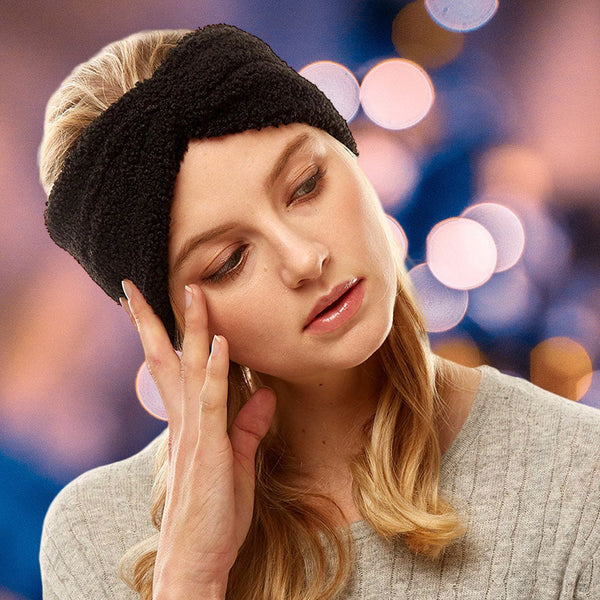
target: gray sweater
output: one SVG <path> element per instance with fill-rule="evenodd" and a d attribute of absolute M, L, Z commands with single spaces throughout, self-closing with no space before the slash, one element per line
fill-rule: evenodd
<path fill-rule="evenodd" d="M 401 540 L 386 543 L 363 521 L 351 525 L 358 554 L 353 576 L 340 600 L 424 599 L 499 600 L 600 599 L 600 411 L 559 398 L 523 380 L 502 374 L 489 367 L 481 367 L 482 378 L 472 411 L 451 447 L 442 458 L 440 490 L 458 507 L 467 525 L 467 533 L 435 562 L 410 553 Z M 120 581 L 117 571 L 120 558 L 131 545 L 155 532 L 149 521 L 149 499 L 157 438 L 143 451 L 127 460 L 92 470 L 69 484 L 52 503 L 45 521 L 40 554 L 45 600 L 133 599 L 137 596 Z"/>

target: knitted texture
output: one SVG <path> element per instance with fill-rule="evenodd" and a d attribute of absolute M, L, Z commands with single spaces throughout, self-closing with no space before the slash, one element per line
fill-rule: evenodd
<path fill-rule="evenodd" d="M 151 78 L 137 84 L 89 125 L 65 160 L 64 168 L 54 184 L 46 205 L 45 218 L 47 229 L 55 243 L 69 252 L 105 292 L 116 301 L 123 295 L 121 280 L 126 279 L 133 281 L 165 325 L 172 341 L 176 341 L 175 321 L 168 295 L 168 245 L 171 204 L 176 178 L 190 139 L 210 138 L 271 126 L 304 123 L 324 130 L 357 154 L 356 145 L 345 121 L 322 92 L 285 63 L 259 38 L 228 25 L 211 25 L 187 34 L 170 53 Z"/>
<path fill-rule="evenodd" d="M 600 600 L 600 411 L 555 396 L 523 380 L 504 375 L 489 367 L 481 367 L 482 380 L 471 412 L 454 442 L 441 459 L 440 492 L 456 505 L 467 526 L 466 534 L 446 549 L 437 561 L 411 553 L 401 539 L 390 541 L 382 539 L 362 520 L 350 526 L 357 550 L 350 580 L 338 600 Z M 150 518 L 150 495 L 157 442 L 135 457 L 88 472 L 65 488 L 55 500 L 46 517 L 40 555 L 45 600 L 81 599 L 108 600 L 135 600 L 139 597 L 119 580 L 118 563 L 128 548 L 156 533 Z"/>

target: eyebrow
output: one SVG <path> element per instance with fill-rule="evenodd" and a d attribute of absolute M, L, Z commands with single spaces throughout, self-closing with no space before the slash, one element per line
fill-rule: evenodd
<path fill-rule="evenodd" d="M 190 255 L 193 252 L 201 245 L 208 242 L 232 229 L 233 225 L 232 224 L 214 228 L 188 239 L 181 250 L 178 254 L 173 267 L 173 272 L 177 272 Z"/>
<path fill-rule="evenodd" d="M 228 225 L 219 226 L 197 235 L 187 240 L 178 254 L 174 263 L 173 272 L 178 272 L 188 258 L 198 247 L 227 232 L 235 226 L 229 223 Z M 311 141 L 313 136 L 305 132 L 297 136 L 290 141 L 282 151 L 273 168 L 267 177 L 266 182 L 267 189 L 271 188 L 284 170 L 291 157 Z"/>
<path fill-rule="evenodd" d="M 312 140 L 312 136 L 308 133 L 305 132 L 297 136 L 290 141 L 283 150 L 266 180 L 267 189 L 270 189 L 281 174 L 292 156 L 306 145 Z"/>

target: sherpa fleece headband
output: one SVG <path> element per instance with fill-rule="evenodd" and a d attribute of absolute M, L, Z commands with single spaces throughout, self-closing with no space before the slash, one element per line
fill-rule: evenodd
<path fill-rule="evenodd" d="M 45 214 L 46 225 L 53 240 L 75 257 L 97 284 L 117 302 L 122 295 L 121 281 L 126 278 L 132 280 L 162 320 L 172 340 L 176 344 L 176 326 L 168 295 L 168 248 L 171 204 L 176 177 L 190 139 L 216 137 L 248 130 L 301 122 L 324 130 L 357 154 L 356 145 L 346 123 L 323 93 L 286 64 L 260 39 L 232 26 L 210 25 L 186 35 L 170 52 L 151 78 L 137 84 L 90 124 L 69 154 L 48 198 Z"/>

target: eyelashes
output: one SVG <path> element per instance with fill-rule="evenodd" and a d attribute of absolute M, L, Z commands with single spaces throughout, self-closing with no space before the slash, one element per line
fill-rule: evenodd
<path fill-rule="evenodd" d="M 204 277 L 203 281 L 208 284 L 219 283 L 231 280 L 241 273 L 247 258 L 249 246 L 248 244 L 242 244 L 236 248 L 218 270 L 212 274 Z M 314 172 L 297 187 L 286 206 L 288 208 L 292 206 L 295 202 L 301 202 L 308 201 L 313 198 L 321 191 L 322 183 L 320 183 L 325 174 L 325 170 L 315 166 Z"/>
<path fill-rule="evenodd" d="M 320 181 L 326 172 L 317 166 L 315 172 L 299 186 L 292 195 L 291 199 L 287 206 L 291 206 L 296 200 L 303 199 L 311 195 L 317 188 Z"/>
<path fill-rule="evenodd" d="M 246 244 L 239 247 L 232 253 L 228 259 L 216 272 L 209 276 L 204 278 L 205 282 L 215 283 L 230 279 L 234 277 L 241 272 L 241 268 L 246 260 L 248 245 Z"/>

